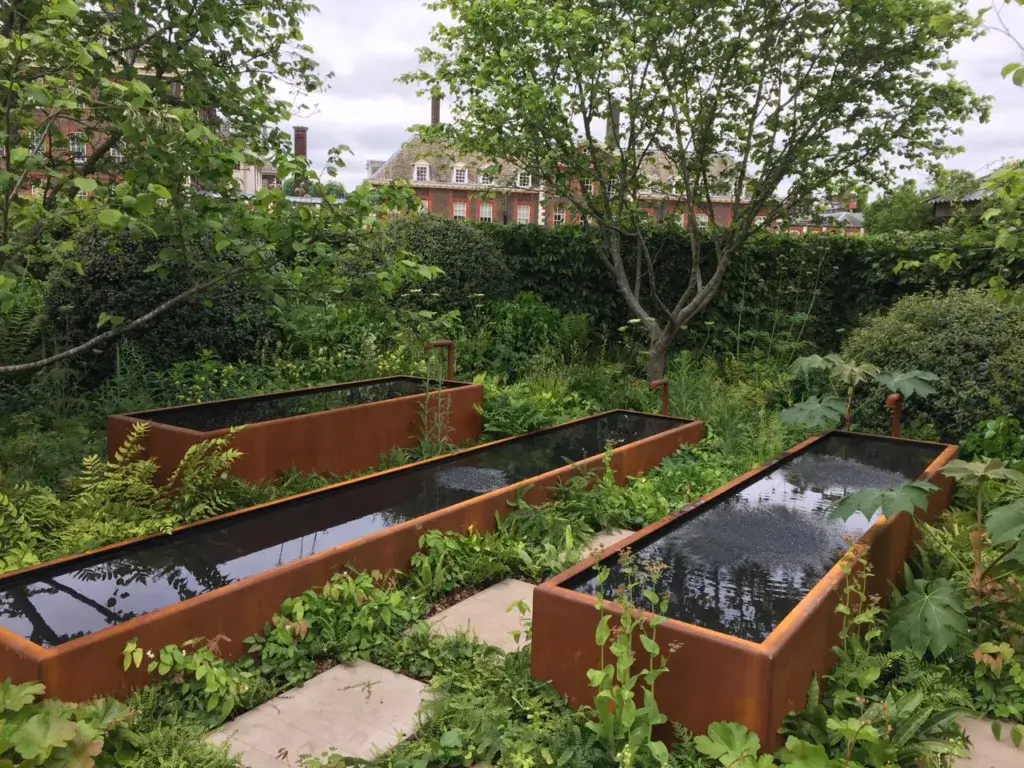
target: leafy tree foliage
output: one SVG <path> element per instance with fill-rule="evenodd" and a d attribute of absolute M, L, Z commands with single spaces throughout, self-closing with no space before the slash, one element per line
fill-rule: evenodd
<path fill-rule="evenodd" d="M 786 1 L 774 4 L 635 1 L 623 4 L 594 1 L 435 0 L 430 6 L 453 17 L 433 30 L 434 47 L 422 51 L 423 70 L 406 76 L 435 94 L 451 96 L 454 124 L 424 131 L 429 138 L 451 141 L 476 154 L 525 168 L 553 194 L 571 203 L 603 236 L 598 258 L 649 339 L 648 376 L 661 377 L 669 348 L 678 330 L 707 307 L 762 212 L 771 220 L 822 192 L 888 182 L 899 161 L 917 162 L 947 152 L 944 137 L 954 125 L 986 109 L 967 86 L 949 77 L 935 77 L 950 66 L 949 48 L 974 32 L 975 24 L 960 2 L 913 1 L 893 6 Z M 686 213 L 692 255 L 690 278 L 683 290 L 669 294 L 656 282 L 643 226 L 648 189 L 678 203 Z M 703 264 L 699 256 L 703 239 L 713 243 L 713 264 Z M 715 216 L 715 200 L 730 207 L 731 226 Z M 949 21 L 940 33 L 929 21 L 941 10 Z M 638 244 L 630 259 L 625 243 Z M 706 232 L 697 214 L 710 219 Z"/>
<path fill-rule="evenodd" d="M 262 190 L 254 200 L 242 199 L 232 173 L 238 164 L 272 161 L 280 174 L 310 181 L 317 179 L 301 159 L 291 157 L 287 133 L 266 127 L 288 120 L 293 105 L 274 94 L 280 83 L 303 95 L 323 86 L 300 32 L 302 18 L 314 6 L 301 0 L 13 0 L 0 11 L 0 100 L 5 106 L 0 164 L 0 311 L 14 305 L 19 284 L 57 264 L 83 273 L 70 233 L 83 226 L 95 226 L 131 236 L 167 238 L 156 262 L 147 266 L 149 281 L 166 280 L 171 273 L 189 273 L 189 284 L 131 318 L 105 311 L 96 318 L 97 330 L 93 338 L 44 358 L 0 367 L 0 374 L 31 370 L 78 355 L 145 324 L 184 303 L 256 282 L 268 312 L 281 312 L 290 295 L 310 296 L 319 291 L 338 297 L 350 296 L 356 282 L 390 291 L 417 270 L 411 262 L 375 272 L 353 274 L 339 268 L 360 247 L 367 218 L 379 210 L 413 204 L 409 190 L 366 191 L 317 207 L 288 205 L 281 190 Z M 340 148 L 329 155 L 332 167 L 341 167 Z"/>
<path fill-rule="evenodd" d="M 914 180 L 908 180 L 870 203 L 865 210 L 865 229 L 872 234 L 879 234 L 903 231 L 919 231 L 928 228 L 932 221 L 932 208 L 928 201 L 930 196 L 925 190 L 919 190 Z"/>

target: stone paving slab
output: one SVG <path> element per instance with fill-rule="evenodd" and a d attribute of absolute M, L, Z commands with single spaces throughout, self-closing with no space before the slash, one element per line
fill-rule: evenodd
<path fill-rule="evenodd" d="M 1024 747 L 1019 748 L 1015 747 L 1009 737 L 1010 725 L 1004 725 L 1002 729 L 1002 739 L 997 741 L 991 730 L 991 721 L 963 717 L 959 722 L 970 738 L 972 746 L 970 752 L 956 762 L 955 768 L 1022 768 L 1024 764 Z"/>
<path fill-rule="evenodd" d="M 300 755 L 318 755 L 334 750 L 341 755 L 366 759 L 392 747 L 415 730 L 419 706 L 426 695 L 427 685 L 366 662 L 356 662 L 335 667 L 307 682 L 304 686 L 285 693 L 226 724 L 207 737 L 213 743 L 228 743 L 232 753 L 239 754 L 246 768 L 283 768 L 300 765 Z"/>
<path fill-rule="evenodd" d="M 594 537 L 584 550 L 582 555 L 582 559 L 598 555 L 604 550 L 613 546 L 633 534 L 633 531 L 621 529 L 615 529 L 603 532 Z"/>
<path fill-rule="evenodd" d="M 508 610 L 517 600 L 525 603 L 532 613 L 532 600 L 534 585 L 523 581 L 509 579 L 476 594 L 450 607 L 430 618 L 428 622 L 436 633 L 444 635 L 453 635 L 463 632 L 476 637 L 480 642 L 494 646 L 506 652 L 517 651 L 517 644 L 511 633 L 518 630 L 522 632 L 521 615 L 517 609 Z M 520 637 L 520 647 L 525 644 L 525 637 Z"/>

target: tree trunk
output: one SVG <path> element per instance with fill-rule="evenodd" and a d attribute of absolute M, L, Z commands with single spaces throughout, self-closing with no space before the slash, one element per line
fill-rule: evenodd
<path fill-rule="evenodd" d="M 664 377 L 667 367 L 668 354 L 676 332 L 669 327 L 665 327 L 652 341 L 648 351 L 647 376 L 648 381 L 654 381 Z"/>

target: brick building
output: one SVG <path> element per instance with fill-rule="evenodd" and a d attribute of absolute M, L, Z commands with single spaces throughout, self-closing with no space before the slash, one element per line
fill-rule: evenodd
<path fill-rule="evenodd" d="M 455 154 L 448 148 L 429 143 L 417 135 L 405 143 L 387 160 L 369 160 L 366 165 L 368 183 L 380 186 L 402 179 L 410 184 L 421 201 L 421 210 L 455 220 L 484 221 L 505 224 L 536 224 L 550 227 L 579 223 L 580 217 L 569 201 L 552 197 L 527 171 L 508 163 L 495 164 L 484 158 Z M 675 184 L 675 169 L 664 155 L 655 152 L 647 161 L 645 171 L 651 185 L 639 197 L 640 205 L 656 223 L 675 219 L 682 226 L 687 223 L 682 201 L 671 190 Z M 727 226 L 732 223 L 732 196 L 722 195 L 711 198 L 711 211 L 698 213 L 698 218 L 707 222 L 713 214 L 716 225 Z M 800 222 L 790 227 L 790 232 L 828 231 L 862 235 L 862 227 L 837 221 L 814 224 Z M 433 99 L 430 122 L 435 125 L 440 122 L 440 101 Z M 729 160 L 723 157 L 716 161 L 723 170 Z"/>

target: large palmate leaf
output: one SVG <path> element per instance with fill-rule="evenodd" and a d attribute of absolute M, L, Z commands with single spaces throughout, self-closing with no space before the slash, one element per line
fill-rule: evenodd
<path fill-rule="evenodd" d="M 843 360 L 836 355 L 830 355 L 825 357 L 815 354 L 798 358 L 791 364 L 790 371 L 795 375 L 806 375 L 814 371 L 821 370 L 831 371 L 837 363 Z"/>
<path fill-rule="evenodd" d="M 770 755 L 758 755 L 761 747 L 759 737 L 740 724 L 729 722 L 715 722 L 708 727 L 707 735 L 700 735 L 695 738 L 695 745 L 698 751 L 707 756 L 718 760 L 722 765 L 737 768 L 758 768 L 772 766 L 774 762 Z"/>
<path fill-rule="evenodd" d="M 902 513 L 913 513 L 919 509 L 923 510 L 927 508 L 929 495 L 939 489 L 936 485 L 922 481 L 916 481 L 903 484 L 892 490 L 864 489 L 850 494 L 837 502 L 832 511 L 833 515 L 844 520 L 859 512 L 869 519 L 879 508 L 888 519 Z"/>
<path fill-rule="evenodd" d="M 943 474 L 956 480 L 963 485 L 976 486 L 980 483 L 992 480 L 1004 480 L 1020 485 L 1024 485 L 1024 473 L 1009 468 L 1001 460 L 995 459 L 970 462 L 960 460 L 951 461 L 943 470 Z"/>
<path fill-rule="evenodd" d="M 858 364 L 854 362 L 841 361 L 836 364 L 831 373 L 832 377 L 849 387 L 853 387 L 874 380 L 880 372 L 879 368 L 869 363 Z"/>
<path fill-rule="evenodd" d="M 967 632 L 966 606 L 954 583 L 945 579 L 911 579 L 907 580 L 907 590 L 894 599 L 889 637 L 894 648 L 909 648 L 922 659 L 928 651 L 936 657 L 956 645 L 960 637 Z"/>
<path fill-rule="evenodd" d="M 1019 499 L 1008 504 L 998 507 L 990 512 L 986 520 L 986 527 L 993 545 L 1003 545 L 1016 543 L 1015 549 L 1007 556 L 1007 560 L 1015 560 L 1024 565 L 1024 499 Z"/>
<path fill-rule="evenodd" d="M 838 423 L 844 417 L 846 404 L 842 399 L 834 396 L 826 396 L 822 397 L 812 396 L 807 400 L 796 404 L 782 411 L 781 418 L 785 424 L 802 424 L 813 428 L 830 427 Z"/>
<path fill-rule="evenodd" d="M 934 373 L 916 370 L 902 373 L 883 372 L 877 376 L 877 381 L 888 387 L 891 391 L 900 393 L 905 398 L 915 395 L 922 397 L 926 397 L 935 393 L 935 387 L 930 383 L 938 380 L 938 376 Z"/>

